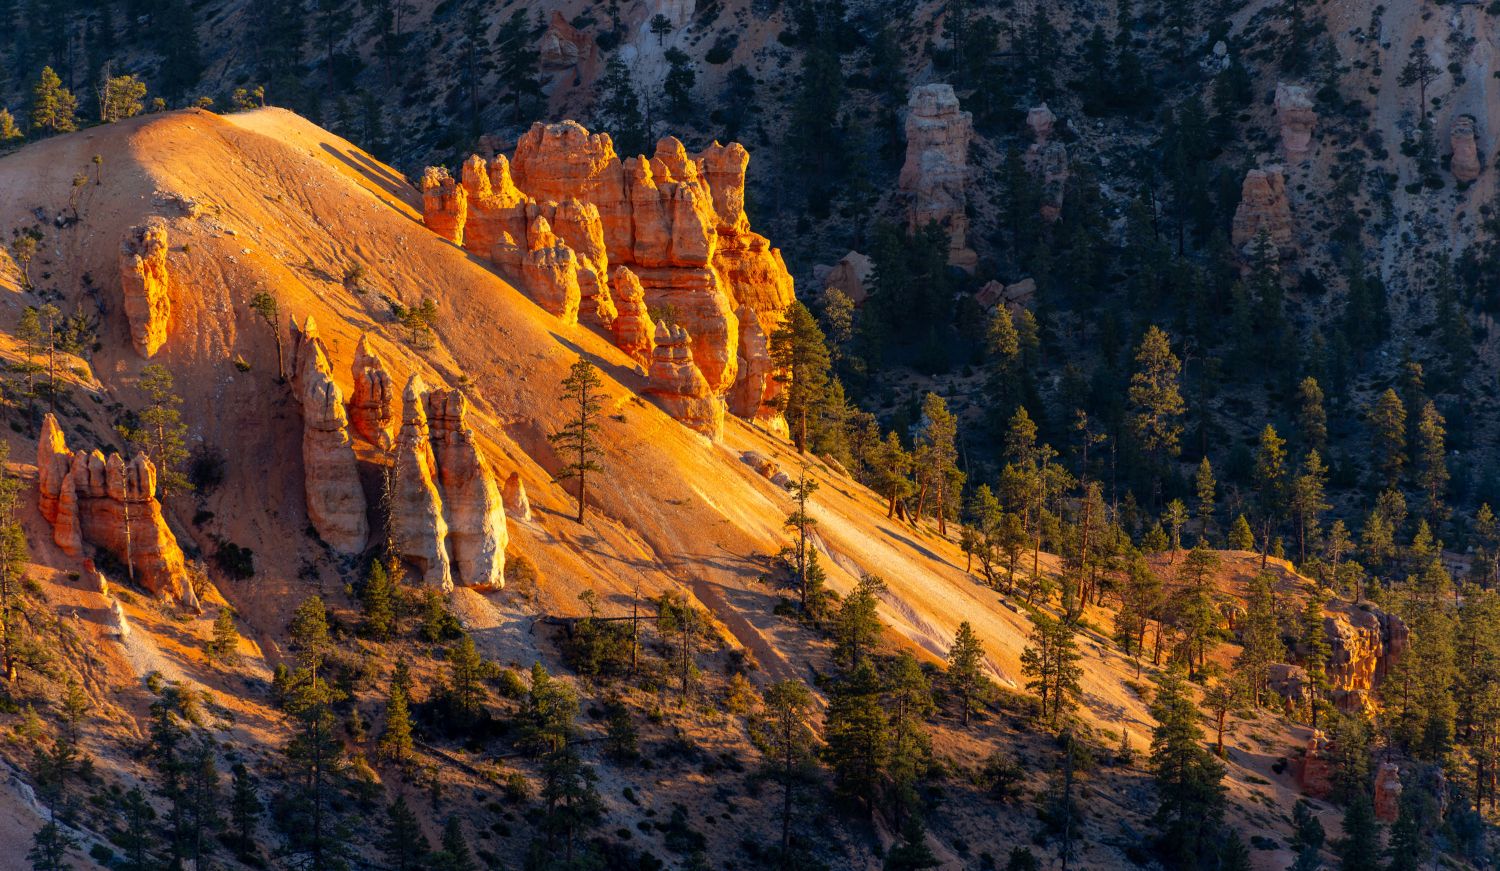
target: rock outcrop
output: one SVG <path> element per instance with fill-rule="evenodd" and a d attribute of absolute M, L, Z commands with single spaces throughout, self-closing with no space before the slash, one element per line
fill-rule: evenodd
<path fill-rule="evenodd" d="M 869 298 L 870 282 L 873 276 L 873 262 L 867 255 L 851 250 L 832 267 L 815 267 L 814 277 L 821 281 L 825 295 L 831 290 L 837 290 L 847 296 L 856 306 L 861 305 Z M 819 270 L 824 270 L 820 276 Z"/>
<path fill-rule="evenodd" d="M 611 326 L 615 345 L 642 365 L 650 366 L 655 345 L 654 328 L 648 312 L 644 290 L 639 280 L 628 267 L 619 266 L 613 274 L 612 279 L 617 305 L 617 315 Z"/>
<path fill-rule="evenodd" d="M 559 11 L 554 11 L 538 46 L 541 67 L 546 70 L 563 70 L 576 68 L 593 58 L 597 45 L 591 37 L 571 25 Z"/>
<path fill-rule="evenodd" d="M 1367 605 L 1356 606 L 1343 603 L 1330 603 L 1326 611 L 1324 627 L 1330 650 L 1327 672 L 1331 699 L 1338 708 L 1347 713 L 1371 713 L 1374 709 L 1374 695 L 1379 683 L 1400 658 L 1407 646 L 1408 630 L 1401 618 Z"/>
<path fill-rule="evenodd" d="M 1034 140 L 1027 150 L 1026 163 L 1029 170 L 1040 181 L 1040 214 L 1044 221 L 1052 223 L 1060 218 L 1069 171 L 1069 157 L 1065 144 L 1052 139 L 1056 117 L 1045 103 L 1028 111 L 1027 123 Z"/>
<path fill-rule="evenodd" d="M 1401 795 L 1403 790 L 1399 767 L 1391 762 L 1382 762 L 1377 771 L 1374 786 L 1374 811 L 1376 819 L 1385 823 L 1394 823 L 1399 816 Z"/>
<path fill-rule="evenodd" d="M 119 453 L 105 457 L 99 450 L 69 452 L 58 420 L 50 412 L 44 420 L 37 456 L 39 509 L 52 527 L 55 541 L 70 555 L 81 555 L 85 543 L 100 547 L 126 566 L 133 579 L 154 594 L 180 596 L 188 578 L 182 551 L 166 523 L 156 496 L 156 468 L 144 454 L 138 454 L 127 463 Z"/>
<path fill-rule="evenodd" d="M 1468 114 L 1459 116 L 1454 120 L 1450 135 L 1450 145 L 1452 153 L 1450 164 L 1450 171 L 1458 182 L 1473 182 L 1478 178 L 1482 169 L 1476 133 L 1476 119 Z"/>
<path fill-rule="evenodd" d="M 395 410 L 395 392 L 391 377 L 380 357 L 374 352 L 367 334 L 361 336 L 352 364 L 353 386 L 348 411 L 350 424 L 358 435 L 384 453 L 393 450 L 397 422 Z"/>
<path fill-rule="evenodd" d="M 1321 731 L 1314 730 L 1305 747 L 1303 755 L 1297 762 L 1295 771 L 1299 789 L 1306 795 L 1316 798 L 1326 798 L 1332 791 L 1334 768 L 1334 763 L 1331 757 L 1332 744 Z"/>
<path fill-rule="evenodd" d="M 668 326 L 665 321 L 659 321 L 655 333 L 655 345 L 648 386 L 645 391 L 670 415 L 687 426 L 713 439 L 718 439 L 722 434 L 725 404 L 710 388 L 706 379 L 695 363 L 689 333 L 680 325 Z"/>
<path fill-rule="evenodd" d="M 487 589 L 503 588 L 505 552 L 508 536 L 502 497 L 494 476 L 476 445 L 474 431 L 467 424 L 467 400 L 461 391 L 442 389 L 428 393 L 429 425 L 448 530 L 447 542 L 459 585 Z"/>
<path fill-rule="evenodd" d="M 445 542 L 448 530 L 436 481 L 436 460 L 432 448 L 426 410 L 426 386 L 419 375 L 413 375 L 403 391 L 403 419 L 397 442 L 394 474 L 395 480 L 390 513 L 391 538 L 402 559 L 415 565 L 424 584 L 447 592 L 452 590 L 451 566 Z"/>
<path fill-rule="evenodd" d="M 990 309 L 998 305 L 1005 305 L 1012 314 L 1018 314 L 1022 309 L 1029 308 L 1033 302 L 1036 294 L 1036 283 L 1034 278 L 1029 277 L 1009 285 L 993 280 L 988 282 L 975 293 L 975 299 L 984 309 Z"/>
<path fill-rule="evenodd" d="M 423 198 L 424 223 L 432 231 L 458 245 L 463 245 L 467 220 L 467 193 L 445 169 L 440 167 L 427 167 L 420 181 L 419 188 Z"/>
<path fill-rule="evenodd" d="M 532 521 L 532 513 L 530 503 L 524 483 L 517 472 L 512 471 L 505 482 L 503 490 L 503 498 L 506 515 L 514 519 L 524 522 Z"/>
<path fill-rule="evenodd" d="M 301 408 L 303 420 L 303 440 L 302 447 L 305 500 L 309 521 L 322 539 L 334 550 L 347 555 L 361 554 L 367 544 L 369 531 L 366 500 L 357 467 L 342 392 L 333 378 L 327 354 L 313 317 L 309 316 L 299 330 L 294 325 L 295 353 L 293 388 Z"/>
<path fill-rule="evenodd" d="M 973 132 L 971 113 L 961 110 L 952 86 L 945 84 L 928 84 L 915 87 L 910 93 L 906 123 L 907 152 L 897 185 L 907 199 L 908 228 L 911 233 L 935 221 L 949 234 L 949 264 L 971 271 L 977 266 L 977 256 L 967 243 L 967 213 L 968 151 Z"/>
<path fill-rule="evenodd" d="M 122 242 L 119 262 L 124 311 L 128 320 L 133 346 L 142 357 L 151 358 L 166 341 L 170 327 L 171 310 L 167 231 L 164 224 L 154 221 L 132 228 Z"/>
<path fill-rule="evenodd" d="M 467 248 L 511 272 L 534 299 L 567 322 L 573 309 L 584 323 L 608 331 L 620 347 L 645 365 L 651 363 L 654 332 L 645 308 L 668 310 L 690 338 L 692 357 L 711 394 L 751 396 L 764 386 L 760 379 L 770 366 L 755 338 L 741 340 L 741 320 L 753 316 L 763 337 L 776 332 L 794 298 L 792 280 L 779 251 L 750 229 L 743 205 L 749 155 L 741 145 L 716 143 L 694 156 L 673 136 L 658 141 L 653 155 L 620 159 L 610 138 L 569 122 L 535 125 L 518 141 L 513 160 L 471 158 L 464 166 L 461 198 L 455 194 L 446 170 L 431 169 L 424 178 L 424 210 L 430 227 L 452 239 L 455 211 L 462 211 L 467 228 L 460 237 Z M 761 417 L 775 402 L 745 403 L 735 405 Z M 610 289 L 610 268 L 623 286 Z M 576 283 L 578 305 L 570 306 Z"/>
<path fill-rule="evenodd" d="M 1274 104 L 1284 156 L 1289 163 L 1298 163 L 1307 157 L 1310 149 L 1311 139 L 1318 120 L 1312 99 L 1304 86 L 1277 82 Z"/>
<path fill-rule="evenodd" d="M 1253 254 L 1259 238 L 1264 235 L 1280 257 L 1290 256 L 1293 249 L 1293 237 L 1290 207 L 1281 166 L 1250 170 L 1243 181 L 1241 199 L 1232 222 L 1232 245 L 1246 256 Z"/>

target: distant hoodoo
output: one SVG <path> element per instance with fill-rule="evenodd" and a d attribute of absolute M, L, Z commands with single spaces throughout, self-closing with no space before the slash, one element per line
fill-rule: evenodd
<path fill-rule="evenodd" d="M 905 128 L 907 143 L 906 158 L 898 179 L 898 188 L 907 197 L 908 231 L 913 232 L 935 221 L 947 232 L 949 239 L 949 263 L 969 271 L 977 266 L 977 255 L 967 244 L 967 220 L 968 149 L 973 135 L 972 114 L 961 110 L 951 84 L 928 84 L 915 87 L 910 93 Z"/>
<path fill-rule="evenodd" d="M 132 228 L 121 245 L 120 270 L 124 310 L 129 324 L 133 346 L 142 357 L 149 358 L 155 355 L 166 341 L 170 326 L 171 310 L 167 231 L 164 224 L 154 221 L 145 225 Z"/>

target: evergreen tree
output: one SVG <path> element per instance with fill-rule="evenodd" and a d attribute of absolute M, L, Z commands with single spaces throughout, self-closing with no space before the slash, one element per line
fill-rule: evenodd
<path fill-rule="evenodd" d="M 852 669 L 833 689 L 825 717 L 825 758 L 832 769 L 835 786 L 843 796 L 857 801 L 867 809 L 874 809 L 878 791 L 890 754 L 890 733 L 888 713 L 882 705 L 878 675 L 870 663 L 863 662 Z"/>
<path fill-rule="evenodd" d="M 820 486 L 816 479 L 808 477 L 808 466 L 803 462 L 799 478 L 792 484 L 790 489 L 796 508 L 785 520 L 784 526 L 794 531 L 797 537 L 792 547 L 792 563 L 797 575 L 798 591 L 803 612 L 817 618 L 822 610 L 822 601 L 821 577 L 813 570 L 816 563 L 816 549 L 810 539 L 812 530 L 816 527 L 817 521 L 808 511 L 809 500 Z"/>
<path fill-rule="evenodd" d="M 1309 450 L 1292 485 L 1292 507 L 1297 520 L 1299 565 L 1306 562 L 1309 541 L 1315 541 L 1318 534 L 1321 517 L 1332 506 L 1327 502 L 1326 489 L 1328 473 L 1316 449 Z"/>
<path fill-rule="evenodd" d="M 397 628 L 397 607 L 400 590 L 385 562 L 378 559 L 372 562 L 369 573 L 359 591 L 362 610 L 362 627 L 366 635 L 375 640 L 389 640 Z"/>
<path fill-rule="evenodd" d="M 648 146 L 649 133 L 641 110 L 639 98 L 633 84 L 629 70 L 615 53 L 610 56 L 599 84 L 597 108 L 600 122 L 609 129 L 618 152 L 623 156 L 642 154 Z"/>
<path fill-rule="evenodd" d="M 487 671 L 486 664 L 477 649 L 471 636 L 466 634 L 447 652 L 448 672 L 448 681 L 445 692 L 449 712 L 459 726 L 471 725 L 484 717 L 488 692 L 483 682 Z"/>
<path fill-rule="evenodd" d="M 64 133 L 76 130 L 77 99 L 69 89 L 63 87 L 61 80 L 51 66 L 44 67 L 32 91 L 33 97 L 31 119 L 33 131 L 41 131 L 45 134 Z"/>
<path fill-rule="evenodd" d="M 1081 656 L 1077 650 L 1072 626 L 1039 612 L 1031 616 L 1033 628 L 1028 644 L 1023 650 L 1021 661 L 1023 675 L 1029 678 L 1025 686 L 1039 698 L 1040 718 L 1052 729 L 1060 728 L 1063 719 L 1076 705 L 1081 692 L 1081 681 L 1083 670 L 1079 663 Z"/>
<path fill-rule="evenodd" d="M 387 868 L 391 871 L 426 871 L 430 845 L 422 831 L 419 820 L 406 802 L 404 795 L 398 794 L 387 808 L 385 826 L 378 843 Z"/>
<path fill-rule="evenodd" d="M 408 688 L 398 680 L 393 680 L 387 696 L 384 731 L 378 743 L 378 751 L 382 757 L 399 766 L 405 767 L 411 763 L 414 753 L 413 727 L 409 709 Z"/>
<path fill-rule="evenodd" d="M 1445 496 L 1449 479 L 1446 457 L 1446 421 L 1430 399 L 1422 408 L 1417 425 L 1416 466 L 1417 482 L 1423 493 L 1428 522 L 1436 525 L 1446 518 Z"/>
<path fill-rule="evenodd" d="M 134 425 L 128 423 L 120 428 L 122 436 L 146 453 L 157 469 L 160 495 L 164 500 L 174 492 L 190 492 L 194 488 L 180 469 L 189 456 L 186 446 L 187 426 L 181 415 L 182 398 L 176 394 L 173 376 L 165 366 L 153 364 L 144 368 L 138 386 L 146 398 L 146 405 L 138 414 Z"/>
<path fill-rule="evenodd" d="M 1379 833 L 1370 798 L 1362 792 L 1353 797 L 1346 808 L 1342 824 L 1343 836 L 1334 843 L 1334 850 L 1340 860 L 1340 868 L 1344 871 L 1364 871 L 1378 867 L 1379 843 Z"/>
<path fill-rule="evenodd" d="M 1159 492 L 1161 474 L 1166 460 L 1177 455 L 1182 427 L 1180 421 L 1186 407 L 1179 390 L 1178 380 L 1181 364 L 1172 352 L 1167 334 L 1153 325 L 1147 331 L 1136 353 L 1137 370 L 1131 379 L 1129 398 L 1132 408 L 1131 425 L 1142 450 L 1153 463 L 1153 487 Z"/>
<path fill-rule="evenodd" d="M 555 476 L 559 482 L 578 478 L 578 523 L 584 522 L 587 499 L 587 476 L 591 473 L 603 473 L 597 458 L 602 454 L 598 441 L 603 404 L 601 393 L 603 383 L 593 365 L 581 359 L 571 366 L 568 377 L 563 380 L 560 399 L 569 410 L 569 418 L 560 431 L 549 435 L 549 439 L 568 460 Z"/>
<path fill-rule="evenodd" d="M 1327 435 L 1327 416 L 1324 406 L 1324 392 L 1315 378 L 1309 376 L 1302 379 L 1298 389 L 1298 426 L 1302 441 L 1306 448 L 1320 452 L 1326 451 Z"/>
<path fill-rule="evenodd" d="M 1156 677 L 1156 694 L 1150 710 L 1158 724 L 1153 731 L 1151 763 L 1157 787 L 1158 803 L 1153 819 L 1158 832 L 1157 846 L 1169 867 L 1197 867 L 1200 857 L 1216 854 L 1224 805 L 1223 766 L 1203 747 L 1197 709 L 1179 672 L 1168 669 Z"/>
<path fill-rule="evenodd" d="M 211 659 L 223 665 L 235 665 L 238 661 L 238 650 L 240 638 L 234 619 L 234 610 L 228 606 L 223 606 L 219 611 L 214 623 L 212 638 L 208 645 L 208 651 Z"/>
<path fill-rule="evenodd" d="M 1269 673 L 1271 666 L 1285 660 L 1285 646 L 1282 642 L 1279 621 L 1275 609 L 1272 575 L 1262 572 L 1251 579 L 1244 627 L 1241 635 L 1243 643 L 1242 651 L 1235 661 L 1235 670 L 1243 676 L 1246 682 L 1252 705 L 1259 706 L 1269 695 Z"/>
<path fill-rule="evenodd" d="M 522 120 L 528 106 L 535 104 L 543 95 L 541 83 L 537 76 L 540 65 L 540 54 L 532 29 L 529 9 L 522 8 L 517 10 L 501 25 L 495 40 L 498 57 L 498 81 L 509 93 L 515 121 Z"/>
<path fill-rule="evenodd" d="M 835 655 L 839 660 L 851 667 L 857 667 L 862 663 L 878 639 L 882 626 L 878 617 L 879 596 L 886 588 L 885 582 L 879 576 L 868 574 L 862 576 L 856 587 L 842 602 L 834 620 Z"/>
<path fill-rule="evenodd" d="M 1369 411 L 1368 415 L 1372 433 L 1372 453 L 1377 468 L 1383 476 L 1382 481 L 1387 488 L 1398 486 L 1406 460 L 1406 413 L 1404 405 L 1394 389 L 1387 389 L 1376 401 Z"/>
<path fill-rule="evenodd" d="M 253 312 L 271 329 L 275 343 L 277 358 L 277 369 L 278 379 L 285 381 L 286 375 L 280 319 L 279 306 L 275 296 L 266 291 L 259 291 L 251 298 L 250 305 Z"/>
<path fill-rule="evenodd" d="M 794 443 L 800 452 L 807 450 L 809 443 L 809 419 L 821 404 L 829 387 L 830 357 L 824 336 L 811 312 L 799 302 L 794 302 L 781 326 L 770 336 L 770 353 L 776 372 L 775 378 L 782 386 L 778 398 L 779 409 L 789 422 Z"/>
<path fill-rule="evenodd" d="M 947 679 L 954 693 L 960 699 L 962 723 L 967 726 L 977 698 L 987 682 L 983 672 L 984 662 L 984 652 L 982 644 L 968 621 L 962 621 L 958 628 L 948 654 Z"/>
<path fill-rule="evenodd" d="M 919 478 L 922 482 L 919 488 L 917 516 L 922 517 L 924 497 L 930 480 L 934 492 L 933 504 L 936 510 L 939 536 L 947 536 L 946 519 L 952 506 L 958 502 L 964 473 L 958 469 L 957 418 L 948 410 L 947 403 L 937 394 L 927 393 L 922 401 L 922 417 L 917 436 L 918 453 L 923 458 L 920 462 Z"/>
<path fill-rule="evenodd" d="M 664 56 L 668 64 L 668 71 L 663 85 L 666 107 L 668 116 L 679 121 L 691 117 L 694 107 L 693 92 L 697 76 L 691 57 L 676 47 L 668 49 Z"/>
<path fill-rule="evenodd" d="M 812 705 L 812 695 L 803 682 L 795 680 L 784 680 L 772 685 L 765 695 L 766 712 L 769 720 L 768 735 L 771 751 L 768 755 L 772 759 L 773 775 L 782 787 L 781 832 L 782 865 L 790 865 L 791 843 L 795 786 L 806 778 L 812 735 L 804 720 Z"/>
<path fill-rule="evenodd" d="M 13 115 L 8 109 L 0 106 L 0 147 L 15 143 L 24 138 L 24 134 L 17 124 Z"/>
<path fill-rule="evenodd" d="M 1195 490 L 1198 502 L 1197 511 L 1200 522 L 1200 542 L 1209 543 L 1216 510 L 1216 483 L 1212 467 L 1207 457 L 1203 457 L 1199 465 L 1195 477 Z"/>
<path fill-rule="evenodd" d="M 1320 711 L 1325 705 L 1324 695 L 1329 688 L 1327 673 L 1327 664 L 1330 648 L 1326 635 L 1323 615 L 1324 597 L 1317 588 L 1310 591 L 1303 612 L 1301 622 L 1300 645 L 1302 649 L 1304 669 L 1307 674 L 1310 699 L 1310 721 L 1314 729 L 1318 727 Z"/>
<path fill-rule="evenodd" d="M 242 856 L 254 855 L 256 830 L 263 807 L 248 767 L 243 763 L 235 763 L 231 771 L 230 820 L 232 833 L 237 852 Z"/>
<path fill-rule="evenodd" d="M 435 871 L 479 871 L 480 867 L 474 858 L 472 852 L 464 835 L 461 822 L 456 815 L 449 815 L 445 822 L 439 852 L 430 859 L 428 864 Z"/>

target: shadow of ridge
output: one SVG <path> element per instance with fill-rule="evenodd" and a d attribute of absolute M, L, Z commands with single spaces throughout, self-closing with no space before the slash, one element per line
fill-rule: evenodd
<path fill-rule="evenodd" d="M 895 532 L 884 525 L 877 527 L 881 533 L 890 538 L 905 545 L 929 559 L 947 566 L 957 568 L 944 557 L 939 555 L 925 546 L 906 536 Z"/>
<path fill-rule="evenodd" d="M 645 384 L 638 370 L 631 366 L 610 362 L 597 354 L 583 349 L 577 342 L 555 330 L 550 330 L 553 337 L 562 345 L 606 374 L 618 383 L 629 388 L 638 393 Z"/>
<path fill-rule="evenodd" d="M 319 143 L 322 149 L 375 184 L 388 194 L 413 208 L 417 208 L 410 199 L 412 188 L 403 180 L 397 179 L 378 167 L 366 166 L 364 162 L 353 158 L 327 143 Z"/>

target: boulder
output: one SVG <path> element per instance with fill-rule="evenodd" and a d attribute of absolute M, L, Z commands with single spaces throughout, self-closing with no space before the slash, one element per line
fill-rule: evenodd
<path fill-rule="evenodd" d="M 133 346 L 140 356 L 151 358 L 166 341 L 170 326 L 171 310 L 167 231 L 165 225 L 156 220 L 145 225 L 131 228 L 121 246 L 119 266 L 123 298 L 123 308 L 129 324 Z"/>
<path fill-rule="evenodd" d="M 1474 182 L 1478 177 L 1482 168 L 1476 134 L 1476 120 L 1473 115 L 1459 115 L 1454 121 L 1450 134 L 1450 146 L 1452 151 L 1450 169 L 1455 179 L 1461 182 Z"/>
<path fill-rule="evenodd" d="M 715 440 L 722 436 L 724 403 L 712 390 L 694 361 L 690 334 L 680 325 L 668 326 L 665 321 L 659 321 L 655 333 L 655 346 L 648 385 L 645 392 L 672 417 L 687 426 Z"/>
<path fill-rule="evenodd" d="M 869 297 L 870 282 L 873 276 L 873 262 L 867 255 L 854 251 L 850 251 L 827 271 L 822 280 L 825 296 L 829 290 L 837 290 L 850 298 L 856 306 L 863 304 Z"/>
<path fill-rule="evenodd" d="M 998 305 L 1005 305 L 1012 314 L 1017 314 L 1023 309 L 1029 308 L 1034 300 L 1036 292 L 1036 281 L 1029 277 L 1010 285 L 994 280 L 989 281 L 975 293 L 975 299 L 982 308 L 990 309 Z"/>
<path fill-rule="evenodd" d="M 156 495 L 157 469 L 143 453 L 126 462 L 118 453 L 107 458 L 98 450 L 69 453 L 55 417 L 49 413 L 43 421 L 43 440 L 39 445 L 38 501 L 53 527 L 55 538 L 66 538 L 74 554 L 81 553 L 84 542 L 100 547 L 126 565 L 132 579 L 154 594 L 180 596 L 187 577 L 184 556 L 162 513 Z M 67 472 L 60 479 L 56 474 L 66 456 Z"/>
<path fill-rule="evenodd" d="M 453 586 L 450 562 L 446 545 L 448 529 L 436 480 L 436 461 L 432 447 L 425 408 L 427 391 L 421 375 L 413 374 L 403 393 L 403 419 L 396 446 L 395 477 L 390 515 L 392 541 L 401 558 L 415 566 L 423 584 L 448 592 Z"/>
<path fill-rule="evenodd" d="M 611 326 L 615 345 L 643 365 L 650 366 L 654 346 L 654 328 L 647 310 L 644 290 L 639 280 L 628 267 L 618 266 L 612 277 L 618 308 L 616 317 Z"/>
<path fill-rule="evenodd" d="M 427 166 L 419 183 L 419 189 L 423 198 L 423 212 L 424 224 L 435 233 L 459 245 L 464 245 L 464 233 L 467 220 L 467 192 L 448 172 L 446 168 Z"/>
<path fill-rule="evenodd" d="M 396 425 L 394 388 L 390 374 L 370 343 L 368 333 L 360 337 L 352 365 L 353 387 L 348 412 L 350 424 L 358 435 L 384 453 L 393 450 Z"/>
<path fill-rule="evenodd" d="M 961 110 L 953 88 L 947 84 L 928 84 L 915 87 L 910 93 L 906 123 L 907 153 L 898 181 L 898 187 L 907 200 L 908 231 L 913 232 L 935 220 L 949 235 L 949 263 L 969 271 L 977 266 L 977 256 L 967 243 L 967 213 L 968 150 L 973 133 L 971 113 Z"/>
<path fill-rule="evenodd" d="M 503 500 L 507 516 L 523 522 L 530 522 L 532 518 L 532 512 L 525 486 L 518 473 L 513 470 L 505 481 L 503 492 Z"/>
<path fill-rule="evenodd" d="M 1299 163 L 1309 154 L 1311 139 L 1318 120 L 1312 99 L 1305 86 L 1277 82 L 1274 104 L 1285 159 L 1290 163 Z"/>
<path fill-rule="evenodd" d="M 305 500 L 309 521 L 325 543 L 340 553 L 352 556 L 361 553 L 367 544 L 369 531 L 366 500 L 356 463 L 342 392 L 332 377 L 330 363 L 314 319 L 310 315 L 300 329 L 294 328 L 295 350 L 293 388 L 300 404 L 303 420 L 302 450 Z"/>
<path fill-rule="evenodd" d="M 1260 169 L 1253 169 L 1248 172 L 1242 184 L 1242 196 L 1233 218 L 1231 239 L 1233 246 L 1246 256 L 1252 255 L 1258 240 L 1263 233 L 1279 255 L 1285 257 L 1293 253 L 1293 239 L 1291 215 L 1282 168 L 1277 165 Z"/>
<path fill-rule="evenodd" d="M 563 70 L 575 68 L 592 59 L 596 50 L 595 40 L 571 25 L 559 11 L 554 11 L 538 45 L 539 60 L 543 70 Z"/>
<path fill-rule="evenodd" d="M 508 537 L 501 495 L 494 476 L 477 448 L 474 431 L 467 424 L 467 399 L 461 391 L 440 389 L 428 393 L 429 424 L 448 532 L 447 540 L 458 585 L 484 589 L 503 588 L 505 552 Z"/>

